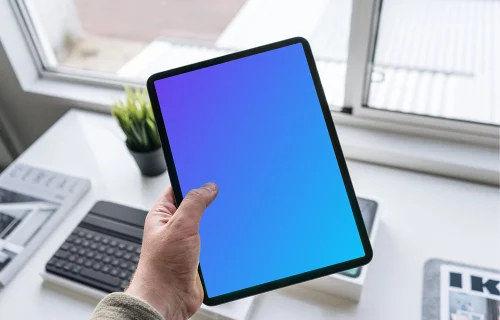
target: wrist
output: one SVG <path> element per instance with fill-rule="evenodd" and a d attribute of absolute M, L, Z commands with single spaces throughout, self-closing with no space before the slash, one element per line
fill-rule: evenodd
<path fill-rule="evenodd" d="M 126 290 L 125 293 L 140 299 L 146 302 L 150 305 L 163 316 L 165 320 L 187 320 L 187 319 L 178 300 L 174 294 L 154 280 L 148 280 L 139 274 L 135 274 L 129 286 Z"/>

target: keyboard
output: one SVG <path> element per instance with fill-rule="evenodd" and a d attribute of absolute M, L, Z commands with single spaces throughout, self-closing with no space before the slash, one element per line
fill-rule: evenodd
<path fill-rule="evenodd" d="M 90 211 L 60 247 L 46 265 L 47 272 L 84 285 L 101 290 L 107 293 L 125 290 L 129 283 L 138 263 L 141 249 L 144 221 L 148 212 L 109 202 L 100 201 L 96 203 Z M 357 198 L 359 203 L 367 230 L 370 232 L 377 207 L 377 202 L 361 198 Z M 354 277 L 359 276 L 360 268 L 342 272 L 342 274 Z"/>
<path fill-rule="evenodd" d="M 138 263 L 141 248 L 144 220 L 148 212 L 113 203 L 101 201 L 95 204 L 91 210 L 63 243 L 46 265 L 46 272 L 107 292 L 123 291 L 128 285 Z"/>

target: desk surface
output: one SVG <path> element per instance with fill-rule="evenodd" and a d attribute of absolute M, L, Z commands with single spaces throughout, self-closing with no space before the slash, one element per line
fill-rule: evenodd
<path fill-rule="evenodd" d="M 435 257 L 493 268 L 500 268 L 500 194 L 497 188 L 363 163 L 349 161 L 348 165 L 357 195 L 377 200 L 381 205 L 381 225 L 374 246 L 374 257 L 367 276 L 360 303 L 356 304 L 301 288 L 291 287 L 264 294 L 259 297 L 251 319 L 308 319 L 312 320 L 335 319 L 420 319 L 423 265 L 427 259 Z M 0 313 L 2 319 L 67 319 L 68 315 L 73 319 L 89 319 L 97 301 L 63 289 L 43 285 L 39 273 L 48 259 L 96 201 L 104 199 L 146 209 L 151 206 L 162 189 L 169 185 L 168 174 L 153 178 L 142 177 L 132 158 L 127 151 L 118 128 L 109 116 L 79 111 L 70 111 L 29 148 L 17 161 L 91 179 L 91 190 L 57 228 L 7 287 L 0 290 Z"/>

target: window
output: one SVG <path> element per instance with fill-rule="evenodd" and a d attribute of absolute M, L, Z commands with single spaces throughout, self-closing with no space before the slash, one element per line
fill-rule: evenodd
<path fill-rule="evenodd" d="M 371 118 L 390 126 L 399 122 L 423 132 L 429 128 L 461 133 L 462 137 L 471 134 L 497 139 L 500 120 L 500 19 L 500 0 L 200 0 L 15 0 L 11 0 L 21 14 L 41 65 L 42 74 L 109 84 L 142 83 L 152 73 L 294 36 L 303 36 L 310 41 L 328 101 L 333 110 L 342 110 L 352 115 L 352 119 Z"/>
<path fill-rule="evenodd" d="M 366 103 L 369 107 L 408 113 L 494 124 L 500 124 L 500 0 L 383 0 L 380 14 L 377 38 L 368 98 Z"/>
<path fill-rule="evenodd" d="M 18 3 L 25 6 L 25 14 L 33 26 L 32 31 L 38 42 L 38 48 L 46 69 L 58 72 L 73 73 L 77 70 L 91 72 L 94 77 L 118 77 L 125 80 L 143 81 L 152 73 L 248 48 L 295 36 L 302 36 L 309 39 L 318 60 L 318 65 L 330 104 L 342 107 L 348 46 L 351 6 L 351 0 L 303 0 L 299 1 L 275 0 L 193 0 L 186 1 L 172 0 L 128 0 L 119 2 L 111 0 L 25 0 Z"/>

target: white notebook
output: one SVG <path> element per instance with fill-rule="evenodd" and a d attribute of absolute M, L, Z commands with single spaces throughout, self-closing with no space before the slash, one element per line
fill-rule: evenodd
<path fill-rule="evenodd" d="M 90 188 L 90 180 L 79 178 L 19 163 L 14 163 L 4 170 L 0 176 L 0 285 L 5 286 L 9 282 L 62 219 Z"/>

